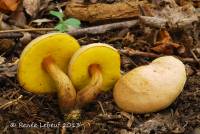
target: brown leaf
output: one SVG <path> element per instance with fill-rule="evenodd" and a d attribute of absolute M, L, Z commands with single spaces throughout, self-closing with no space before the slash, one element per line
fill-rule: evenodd
<path fill-rule="evenodd" d="M 181 45 L 174 43 L 170 42 L 168 43 L 164 43 L 166 44 L 161 43 L 161 44 L 155 47 L 151 48 L 153 51 L 164 54 L 173 54 L 175 49 L 179 48 L 180 46 Z"/>
<path fill-rule="evenodd" d="M 25 9 L 25 10 L 27 13 L 28 14 L 33 17 L 37 17 L 36 16 L 38 12 L 40 7 L 40 2 L 41 4 L 40 0 L 25 0 L 23 1 L 23 5 Z"/>
<path fill-rule="evenodd" d="M 161 30 L 159 34 L 160 38 L 160 41 L 159 41 L 154 44 L 156 46 L 150 49 L 152 49 L 152 50 L 159 53 L 168 54 L 173 54 L 176 49 L 180 48 L 181 45 L 177 44 L 178 43 L 173 43 L 171 38 L 168 32 L 164 30 L 162 30 L 162 32 Z"/>
<path fill-rule="evenodd" d="M 1 64 L 0 65 L 0 77 L 15 77 L 17 68 L 18 59 L 15 59 L 17 60 L 11 63 Z"/>
<path fill-rule="evenodd" d="M 0 11 L 15 11 L 16 10 L 18 5 L 20 1 L 21 0 L 0 0 Z"/>

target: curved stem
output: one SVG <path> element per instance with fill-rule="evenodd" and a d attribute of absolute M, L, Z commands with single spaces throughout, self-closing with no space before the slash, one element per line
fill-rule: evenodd
<path fill-rule="evenodd" d="M 73 109 L 74 105 L 75 105 L 76 95 L 76 91 L 72 84 L 71 80 L 68 77 L 55 63 L 51 56 L 47 56 L 49 57 L 45 57 L 42 62 L 42 66 L 43 68 L 54 81 L 56 85 L 57 89 L 57 93 L 58 97 L 59 105 L 62 112 L 65 113 L 72 109 Z"/>
<path fill-rule="evenodd" d="M 99 66 L 94 64 L 90 66 L 89 71 L 91 76 L 91 80 L 87 86 L 82 89 L 77 93 L 76 102 L 76 107 L 79 108 L 80 108 L 93 101 L 101 91 L 101 88 L 103 83 L 103 79 L 101 71 L 99 67 Z"/>
<path fill-rule="evenodd" d="M 81 114 L 81 107 L 82 107 L 89 103 L 93 101 L 101 91 L 101 88 L 103 83 L 103 79 L 101 71 L 98 65 L 94 64 L 95 65 L 91 65 L 89 69 L 89 72 L 91 76 L 91 80 L 88 85 L 87 85 L 77 93 L 76 100 L 76 104 L 73 110 L 69 113 L 65 115 L 65 120 L 78 120 L 80 118 Z"/>

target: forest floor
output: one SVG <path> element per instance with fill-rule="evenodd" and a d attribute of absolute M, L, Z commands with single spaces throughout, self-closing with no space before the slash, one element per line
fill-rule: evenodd
<path fill-rule="evenodd" d="M 178 98 L 167 108 L 158 112 L 143 114 L 134 114 L 125 112 L 118 108 L 113 99 L 112 90 L 102 94 L 92 103 L 82 109 L 82 116 L 80 120 L 74 121 L 69 121 L 65 122 L 58 106 L 57 97 L 55 94 L 45 95 L 37 95 L 23 89 L 19 84 L 17 77 L 17 64 L 21 53 L 26 45 L 33 39 L 43 34 L 47 33 L 47 31 L 8 32 L 4 33 L 0 33 L 0 117 L 0 133 L 10 134 L 27 133 L 33 134 L 46 133 L 83 133 L 88 134 L 99 133 L 140 134 L 168 134 L 173 133 L 196 134 L 200 134 L 200 25 L 199 21 L 193 22 L 188 27 L 170 28 L 158 28 L 152 27 L 143 23 L 139 23 L 127 28 L 122 27 L 114 29 L 107 30 L 103 33 L 95 34 L 87 33 L 83 33 L 75 37 L 81 46 L 93 43 L 100 42 L 109 44 L 119 50 L 121 57 L 121 71 L 125 73 L 136 67 L 147 64 L 157 57 L 165 55 L 173 55 L 178 57 L 185 64 L 187 73 L 187 80 L 184 89 Z M 27 12 L 27 6 L 22 5 L 18 13 L 6 13 L 7 19 L 3 19 L 6 24 L 10 26 L 19 26 L 23 21 L 26 26 L 22 29 L 37 27 L 35 28 L 52 28 L 59 21 L 47 13 L 51 10 L 63 9 L 66 5 L 66 1 L 57 1 L 45 0 L 49 2 L 41 4 L 42 10 L 39 10 L 35 17 L 30 16 Z M 100 22 L 99 21 L 90 23 L 85 20 L 83 21 L 79 18 L 82 21 L 81 28 L 92 27 L 108 24 L 114 24 L 112 20 Z M 98 1 L 91 0 L 92 3 L 108 3 L 111 5 L 118 1 L 112 0 Z M 170 37 L 168 44 L 155 44 L 159 41 Z M 21 39 L 21 33 L 29 35 L 29 39 Z M 200 6 L 195 6 L 196 9 L 200 9 Z M 47 18 L 47 20 L 41 20 L 41 18 Z M 36 24 L 33 20 L 39 20 Z M 8 20 L 15 20 L 15 23 Z M 1 31 L 9 30 L 5 28 Z M 136 16 L 135 20 L 139 20 Z M 115 22 L 122 22 L 121 20 Z"/>

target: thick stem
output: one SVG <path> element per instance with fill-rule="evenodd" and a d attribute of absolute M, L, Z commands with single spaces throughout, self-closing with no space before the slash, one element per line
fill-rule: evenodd
<path fill-rule="evenodd" d="M 101 91 L 101 88 L 103 83 L 103 79 L 100 67 L 98 65 L 94 64 L 95 65 L 91 65 L 89 69 L 89 72 L 91 76 L 91 80 L 86 87 L 85 87 L 79 91 L 78 92 L 76 98 L 76 104 L 73 110 L 69 113 L 65 115 L 65 120 L 78 120 L 80 118 L 81 114 L 81 108 L 87 104 L 93 101 Z"/>
<path fill-rule="evenodd" d="M 91 65 L 89 69 L 89 72 L 91 76 L 91 80 L 87 86 L 79 91 L 77 94 L 76 101 L 76 107 L 79 108 L 80 108 L 93 101 L 101 91 L 101 88 L 103 83 L 103 79 L 101 71 L 99 66 L 97 65 Z"/>
<path fill-rule="evenodd" d="M 54 81 L 56 85 L 57 89 L 57 92 L 59 104 L 61 111 L 64 113 L 69 112 L 67 111 L 72 110 L 75 104 L 76 96 L 76 91 L 72 84 L 71 80 L 68 77 L 55 63 L 52 57 L 50 56 L 46 57 L 45 57 L 42 62 L 42 66 L 43 68 Z"/>

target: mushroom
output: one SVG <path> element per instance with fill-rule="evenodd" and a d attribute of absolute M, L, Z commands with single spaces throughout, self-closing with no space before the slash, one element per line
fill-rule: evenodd
<path fill-rule="evenodd" d="M 110 46 L 106 44 L 100 43 L 95 43 L 85 46 L 84 46 L 77 51 L 75 53 L 72 57 L 69 64 L 68 70 L 68 74 L 73 84 L 78 91 L 77 90 L 76 105 L 76 109 L 78 109 L 84 106 L 94 100 L 97 95 L 102 91 L 107 91 L 112 88 L 116 82 L 120 77 L 120 56 L 117 50 Z"/>
<path fill-rule="evenodd" d="M 76 97 L 76 91 L 73 86 L 70 80 L 66 74 L 69 61 L 74 52 L 80 48 L 78 42 L 72 37 L 67 34 L 63 33 L 50 33 L 52 34 L 47 34 L 39 37 L 30 42 L 26 47 L 22 53 L 20 57 L 18 68 L 18 79 L 21 86 L 25 89 L 31 92 L 38 94 L 50 93 L 57 92 L 60 107 L 61 111 L 65 113 L 71 109 L 72 109 L 75 103 Z"/>
<path fill-rule="evenodd" d="M 119 107 L 125 111 L 129 112 L 140 113 L 155 112 L 163 109 L 169 106 L 177 97 L 183 89 L 184 85 L 186 81 L 186 73 L 184 65 L 181 61 L 176 58 L 172 56 L 165 56 L 156 59 L 151 63 L 149 65 L 138 67 L 129 72 L 120 78 L 116 84 L 113 92 L 114 100 Z"/>

